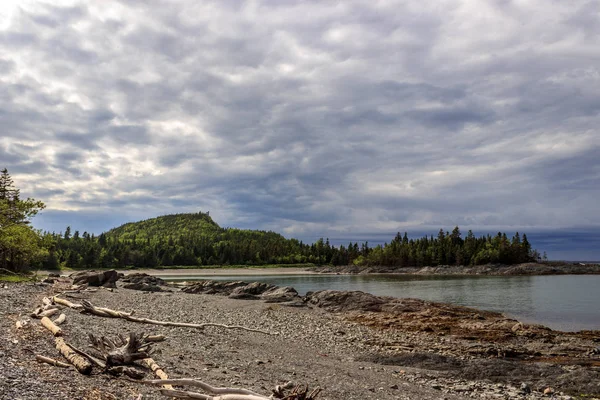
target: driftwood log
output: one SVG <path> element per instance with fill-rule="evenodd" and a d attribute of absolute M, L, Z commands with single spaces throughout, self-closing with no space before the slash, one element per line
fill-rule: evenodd
<path fill-rule="evenodd" d="M 59 361 L 40 355 L 36 355 L 36 359 L 38 362 L 45 363 L 55 366 L 65 368 L 70 368 L 72 364 L 69 364 Z"/>
<path fill-rule="evenodd" d="M 59 325 L 60 325 L 65 322 L 66 319 L 66 315 L 61 313 L 57 318 L 53 320 L 54 324 Z"/>
<path fill-rule="evenodd" d="M 161 380 L 168 380 L 169 378 L 168 376 L 152 358 L 146 358 L 142 360 L 142 363 L 147 367 Z M 173 389 L 173 386 L 169 384 L 164 384 L 161 386 L 165 389 Z"/>
<path fill-rule="evenodd" d="M 56 325 L 55 324 L 54 322 L 47 317 L 43 317 L 41 320 L 41 324 L 47 329 L 55 336 L 60 336 L 62 335 L 62 331 L 60 327 Z"/>
<path fill-rule="evenodd" d="M 30 315 L 31 317 L 40 319 L 44 317 L 49 317 L 55 314 L 59 313 L 59 312 L 58 308 L 50 308 L 45 310 L 41 307 L 37 307 Z"/>
<path fill-rule="evenodd" d="M 58 351 L 81 373 L 87 375 L 91 373 L 93 367 L 91 363 L 88 359 L 83 357 L 75 352 L 69 345 L 67 345 L 63 338 L 59 337 L 55 338 L 55 344 Z"/>
<path fill-rule="evenodd" d="M 84 307 L 80 304 L 73 303 L 68 300 L 61 298 L 57 296 L 54 296 L 53 299 L 54 303 L 58 304 L 74 309 L 81 309 Z"/>
<path fill-rule="evenodd" d="M 227 329 L 237 329 L 270 335 L 275 335 L 278 334 L 258 329 L 249 328 L 235 325 L 227 325 L 215 323 L 204 323 L 198 324 L 155 320 L 147 318 L 135 317 L 133 315 L 134 313 L 123 312 L 101 307 L 97 307 L 87 300 L 82 300 L 81 304 L 76 304 L 55 295 L 53 299 L 56 304 L 61 304 L 73 309 L 81 309 L 85 312 L 102 317 L 113 318 L 121 318 L 133 322 L 166 326 L 183 327 L 199 329 L 203 329 L 207 327 L 217 327 Z"/>
<path fill-rule="evenodd" d="M 161 393 L 166 396 L 187 399 L 218 400 L 269 400 L 273 399 L 296 400 L 314 400 L 322 389 L 317 388 L 309 392 L 308 386 L 295 386 L 290 383 L 283 386 L 277 386 L 270 396 L 266 396 L 247 389 L 223 387 L 214 387 L 202 381 L 194 379 L 168 379 L 166 380 L 152 380 L 144 382 L 154 385 L 161 385 L 168 384 L 173 385 L 198 387 L 209 394 L 179 390 L 167 389 L 160 389 Z M 291 388 L 290 392 L 286 394 L 286 390 Z"/>

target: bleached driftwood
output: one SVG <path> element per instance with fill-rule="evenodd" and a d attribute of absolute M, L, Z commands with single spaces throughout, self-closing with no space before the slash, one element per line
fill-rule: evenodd
<path fill-rule="evenodd" d="M 59 325 L 60 325 L 65 322 L 66 318 L 66 315 L 64 314 L 60 314 L 57 318 L 53 320 L 54 324 Z"/>
<path fill-rule="evenodd" d="M 57 337 L 55 340 L 56 347 L 63 356 L 81 373 L 86 375 L 90 374 L 92 370 L 92 366 L 91 362 L 87 359 L 78 354 L 69 346 L 66 343 L 62 337 Z"/>
<path fill-rule="evenodd" d="M 154 385 L 162 385 L 166 384 L 173 385 L 198 387 L 209 394 L 205 394 L 193 392 L 178 390 L 164 388 L 159 390 L 162 394 L 171 397 L 193 399 L 216 400 L 269 400 L 269 398 L 247 389 L 220 387 L 214 387 L 202 381 L 194 379 L 162 379 L 160 380 L 150 380 L 144 382 Z M 210 395 L 218 395 L 216 397 Z"/>
<path fill-rule="evenodd" d="M 37 316 L 42 318 L 45 317 L 50 317 L 54 315 L 59 313 L 61 311 L 57 308 L 52 308 L 45 310 Z"/>
<path fill-rule="evenodd" d="M 215 400 L 272 400 L 267 397 L 263 396 L 248 395 L 228 394 L 213 396 L 200 393 L 180 390 L 170 389 L 160 389 L 161 394 L 169 397 L 173 397 L 183 399 Z"/>
<path fill-rule="evenodd" d="M 84 307 L 80 304 L 73 303 L 68 300 L 61 298 L 57 296 L 54 296 L 53 299 L 54 303 L 58 304 L 74 309 L 81 309 Z"/>
<path fill-rule="evenodd" d="M 30 315 L 31 317 L 40 319 L 44 317 L 49 317 L 53 315 L 58 313 L 60 311 L 56 308 L 50 308 L 45 310 L 41 307 L 37 307 Z"/>
<path fill-rule="evenodd" d="M 151 380 L 143 382 L 155 385 L 167 384 L 183 386 L 189 386 L 198 387 L 209 394 L 180 390 L 166 389 L 160 389 L 161 393 L 166 396 L 187 399 L 216 400 L 269 400 L 273 399 L 298 400 L 314 400 L 322 389 L 317 388 L 309 392 L 308 386 L 295 386 L 290 382 L 283 386 L 277 386 L 272 395 L 268 397 L 247 389 L 222 387 L 214 387 L 202 381 L 194 379 L 168 379 L 166 380 Z M 286 390 L 292 388 L 291 392 L 286 393 Z"/>
<path fill-rule="evenodd" d="M 45 363 L 55 366 L 63 368 L 68 368 L 72 365 L 59 361 L 40 355 L 36 355 L 36 359 L 38 362 Z"/>
<path fill-rule="evenodd" d="M 267 332 L 267 331 L 234 325 L 227 325 L 215 323 L 204 323 L 198 324 L 155 320 L 147 318 L 135 317 L 133 316 L 133 312 L 129 313 L 121 311 L 116 311 L 111 309 L 95 306 L 90 302 L 86 300 L 82 300 L 81 304 L 74 304 L 67 300 L 55 296 L 54 301 L 59 304 L 62 304 L 74 309 L 82 309 L 86 312 L 98 316 L 110 318 L 122 318 L 133 322 L 166 326 L 183 327 L 199 329 L 203 329 L 207 327 L 218 327 L 226 329 L 237 329 L 270 335 L 275 335 L 278 333 Z"/>
<path fill-rule="evenodd" d="M 31 313 L 31 317 L 40 319 L 44 317 L 44 316 L 49 317 L 59 312 L 58 308 L 54 304 L 51 298 L 45 296 L 42 300 L 42 306 L 37 308 Z"/>
<path fill-rule="evenodd" d="M 152 358 L 146 358 L 142 360 L 142 363 L 147 367 L 161 380 L 168 380 L 169 378 L 168 376 Z M 173 386 L 169 384 L 164 384 L 161 386 L 165 389 L 173 389 Z"/>
<path fill-rule="evenodd" d="M 145 340 L 148 342 L 160 342 L 165 341 L 167 337 L 164 335 L 150 335 L 145 338 Z"/>
<path fill-rule="evenodd" d="M 61 328 L 54 324 L 54 322 L 47 317 L 43 317 L 41 320 L 41 324 L 47 329 L 55 336 L 61 336 L 62 332 Z"/>

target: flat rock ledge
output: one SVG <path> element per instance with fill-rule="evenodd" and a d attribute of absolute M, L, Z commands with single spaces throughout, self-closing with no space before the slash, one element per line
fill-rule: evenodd
<path fill-rule="evenodd" d="M 164 289 L 167 285 L 167 282 L 160 278 L 143 273 L 132 273 L 124 276 L 121 280 L 123 288 L 142 291 L 157 292 L 164 291 Z"/>
<path fill-rule="evenodd" d="M 116 288 L 116 283 L 120 277 L 116 270 L 98 271 L 90 270 L 92 271 L 79 271 L 74 273 L 69 276 L 73 281 L 73 285 L 83 285 L 94 286 L 98 287 L 101 286 L 109 288 Z"/>
<path fill-rule="evenodd" d="M 270 303 L 281 303 L 287 305 L 303 305 L 302 299 L 298 296 L 298 292 L 293 288 L 288 286 L 282 287 L 266 283 L 258 282 L 249 283 L 241 281 L 223 281 L 207 280 L 194 283 L 184 287 L 181 290 L 186 293 L 203 294 L 215 294 L 227 296 L 234 299 L 263 300 Z"/>

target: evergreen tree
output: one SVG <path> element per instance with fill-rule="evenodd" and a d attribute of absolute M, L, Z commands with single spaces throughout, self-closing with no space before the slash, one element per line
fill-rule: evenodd
<path fill-rule="evenodd" d="M 29 220 L 45 207 L 43 203 L 30 198 L 24 200 L 20 199 L 20 193 L 5 167 L 0 173 L 0 268 L 15 270 L 23 270 L 40 260 L 46 250 L 42 247 L 41 236 L 29 226 Z"/>

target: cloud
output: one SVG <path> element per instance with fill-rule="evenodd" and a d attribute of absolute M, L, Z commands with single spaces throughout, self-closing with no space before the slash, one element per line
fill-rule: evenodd
<path fill-rule="evenodd" d="M 600 117 L 600 76 L 597 43 L 600 38 L 596 1 L 564 3 L 493 1 L 436 2 L 429 5 L 414 1 L 278 2 L 107 1 L 94 3 L 72 0 L 51 3 L 39 0 L 21 4 L 10 2 L 0 6 L 0 165 L 7 167 L 24 193 L 47 202 L 49 218 L 39 217 L 35 222 L 53 229 L 61 217 L 78 215 L 95 232 L 132 219 L 174 212 L 208 210 L 221 225 L 277 230 L 289 236 L 390 235 L 399 230 L 426 231 L 457 225 L 484 231 L 500 228 L 536 231 L 585 226 L 600 230 L 600 215 L 596 203 L 600 190 L 598 132 Z"/>

